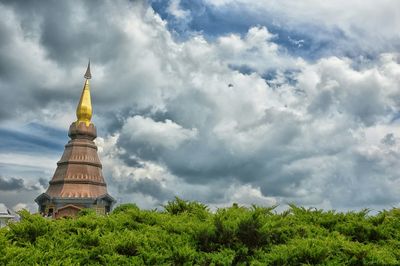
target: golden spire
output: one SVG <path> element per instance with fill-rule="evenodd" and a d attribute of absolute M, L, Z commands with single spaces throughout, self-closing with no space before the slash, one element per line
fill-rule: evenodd
<path fill-rule="evenodd" d="M 89 61 L 86 72 L 84 76 L 86 80 L 83 89 L 80 99 L 79 103 L 76 110 L 77 120 L 77 124 L 78 126 L 80 122 L 85 122 L 86 126 L 89 126 L 91 122 L 92 112 L 90 89 L 89 79 L 91 79 L 90 66 L 90 59 Z"/>

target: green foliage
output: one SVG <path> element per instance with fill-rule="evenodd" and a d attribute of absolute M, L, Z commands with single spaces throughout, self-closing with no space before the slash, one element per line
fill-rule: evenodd
<path fill-rule="evenodd" d="M 20 210 L 19 214 L 24 223 L 9 223 L 9 230 L 6 234 L 11 241 L 17 245 L 23 246 L 31 244 L 35 242 L 37 238 L 47 233 L 52 231 L 50 222 L 48 220 L 44 219 L 38 214 L 32 215 L 26 210 Z"/>
<path fill-rule="evenodd" d="M 113 214 L 122 213 L 129 212 L 127 211 L 132 210 L 136 211 L 139 210 L 139 209 L 136 204 L 130 203 L 125 203 L 127 204 L 122 204 L 117 207 L 113 210 Z"/>
<path fill-rule="evenodd" d="M 376 215 L 369 215 L 367 209 L 359 212 L 339 213 L 290 205 L 290 209 L 280 214 L 274 212 L 274 207 L 269 208 L 256 206 L 249 208 L 241 207 L 236 204 L 229 208 L 218 209 L 214 214 L 203 204 L 175 198 L 164 206 L 164 212 L 141 210 L 134 204 L 124 204 L 119 206 L 109 216 L 100 216 L 89 210 L 82 210 L 76 219 L 67 219 L 53 220 L 30 214 L 26 211 L 19 212 L 23 220 L 0 229 L 0 265 L 400 265 L 400 209 L 395 209 L 380 212 Z"/>
<path fill-rule="evenodd" d="M 178 215 L 184 213 L 189 213 L 194 215 L 198 217 L 199 218 L 204 219 L 209 215 L 207 206 L 201 203 L 193 201 L 192 202 L 183 200 L 177 197 L 172 201 L 168 201 L 167 205 L 163 205 L 165 211 L 169 213 L 174 215 Z"/>
<path fill-rule="evenodd" d="M 95 215 L 96 213 L 94 209 L 86 208 L 83 209 L 78 212 L 78 216 L 86 216 Z"/>

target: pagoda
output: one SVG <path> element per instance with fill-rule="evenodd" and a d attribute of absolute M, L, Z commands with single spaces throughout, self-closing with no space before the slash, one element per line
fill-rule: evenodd
<path fill-rule="evenodd" d="M 97 147 L 93 140 L 97 137 L 96 128 L 91 121 L 92 115 L 92 111 L 89 80 L 91 79 L 90 66 L 90 60 L 84 78 L 86 79 L 76 111 L 77 120 L 70 125 L 68 135 L 71 140 L 65 145 L 65 149 L 60 161 L 58 161 L 56 170 L 50 182 L 47 191 L 38 196 L 35 201 L 39 206 L 39 211 L 42 215 L 55 218 L 76 216 L 79 211 L 84 208 L 89 208 L 93 209 L 100 214 L 106 214 L 110 212 L 115 200 L 108 194 L 106 184 L 102 172 L 102 166 L 97 153 Z"/>

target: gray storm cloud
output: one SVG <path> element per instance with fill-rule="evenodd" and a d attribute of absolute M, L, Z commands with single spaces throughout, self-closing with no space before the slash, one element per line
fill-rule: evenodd
<path fill-rule="evenodd" d="M 2 191 L 17 190 L 25 189 L 23 179 L 13 178 L 6 179 L 2 177 L 0 177 L 0 190 Z"/>

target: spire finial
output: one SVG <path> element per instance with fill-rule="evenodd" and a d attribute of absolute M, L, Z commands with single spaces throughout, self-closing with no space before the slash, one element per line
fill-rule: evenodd
<path fill-rule="evenodd" d="M 89 60 L 86 72 L 84 76 L 86 80 L 83 88 L 79 103 L 76 110 L 77 120 L 77 125 L 81 122 L 85 122 L 86 126 L 89 126 L 91 122 L 92 112 L 90 89 L 89 79 L 91 79 L 90 66 L 90 60 Z"/>
<path fill-rule="evenodd" d="M 90 64 L 90 60 L 89 58 L 87 69 L 85 73 L 84 78 L 89 79 L 91 79 Z"/>

